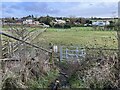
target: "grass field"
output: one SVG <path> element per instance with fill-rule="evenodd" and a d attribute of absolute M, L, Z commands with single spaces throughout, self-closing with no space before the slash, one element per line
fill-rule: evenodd
<path fill-rule="evenodd" d="M 93 47 L 97 47 L 112 48 L 117 48 L 117 44 L 116 33 L 115 31 L 94 31 L 93 28 L 89 27 L 73 27 L 70 29 L 60 29 L 48 28 L 46 32 L 44 32 L 38 36 L 37 37 L 34 41 L 34 43 L 38 42 L 43 43 L 50 43 L 50 42 L 54 44 L 61 45 L 77 45 L 81 46 L 85 47 L 83 46 Z M 39 30 L 38 28 L 37 30 Z"/>
<path fill-rule="evenodd" d="M 111 48 L 117 48 L 117 43 L 118 45 L 117 41 L 116 36 L 117 38 L 116 33 L 116 31 L 96 31 L 91 27 L 73 27 L 70 29 L 61 29 L 51 28 L 47 28 L 47 31 L 40 34 L 38 34 L 40 30 L 40 32 L 44 29 L 38 28 L 37 27 L 35 31 L 34 29 L 34 34 L 36 38 L 31 42 L 33 43 L 37 43 L 43 46 L 44 45 L 49 45 L 47 44 L 52 43 L 58 45 L 72 45 L 86 47 L 84 46 L 90 47 L 94 47 Z M 3 28 L 3 30 L 7 30 L 9 28 Z M 28 28 L 28 30 L 32 30 L 34 28 Z"/>

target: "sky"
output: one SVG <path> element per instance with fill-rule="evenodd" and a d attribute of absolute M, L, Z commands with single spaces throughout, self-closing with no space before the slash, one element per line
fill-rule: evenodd
<path fill-rule="evenodd" d="M 61 1 L 63 0 L 58 1 L 60 0 L 55 1 L 55 0 L 42 1 L 44 0 L 39 1 L 39 0 L 30 1 L 24 0 L 25 1 L 19 0 L 5 0 L 1 2 L 1 7 L 0 9 L 2 13 L 2 17 L 21 17 L 31 15 L 38 16 L 36 17 L 42 16 L 46 16 L 46 15 L 58 17 L 117 17 L 118 11 L 118 1 L 116 0 L 111 0 L 107 1 L 103 0 L 98 1 L 92 0 L 91 1 L 85 0 L 84 1 L 80 0 L 68 1 L 67 0 Z"/>

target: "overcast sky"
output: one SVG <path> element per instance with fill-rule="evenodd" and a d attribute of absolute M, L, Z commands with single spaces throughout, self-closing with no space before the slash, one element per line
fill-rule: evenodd
<path fill-rule="evenodd" d="M 2 16 L 5 17 L 21 17 L 29 15 L 40 16 L 44 16 L 48 15 L 53 16 L 64 16 L 71 17 L 69 16 L 80 17 L 113 17 L 117 16 L 118 6 L 118 1 L 116 0 L 111 0 L 107 1 L 103 0 L 99 1 L 90 0 L 92 1 L 84 0 L 85 1 L 79 0 L 74 0 L 74 2 L 69 0 L 69 2 L 66 0 L 62 1 L 62 0 L 56 2 L 55 0 L 45 0 L 48 2 L 43 1 L 43 0 L 35 2 L 31 1 L 30 0 L 25 2 L 25 0 L 24 1 L 24 2 L 21 0 L 12 0 L 10 3 L 10 0 L 9 1 L 9 2 L 6 0 L 3 2 L 2 0 Z"/>

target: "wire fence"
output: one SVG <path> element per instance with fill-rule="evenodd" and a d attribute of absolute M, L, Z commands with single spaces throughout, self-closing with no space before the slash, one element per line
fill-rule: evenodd
<path fill-rule="evenodd" d="M 56 59 L 57 58 L 61 60 L 60 61 L 64 61 L 62 60 L 69 61 L 85 61 L 84 67 L 90 67 L 90 66 L 86 64 L 88 63 L 87 61 L 93 62 L 95 59 L 95 64 L 98 60 L 102 65 L 103 63 L 106 65 L 105 61 L 111 65 L 109 66 L 113 66 L 114 64 L 115 61 L 116 63 L 118 56 L 117 58 L 118 49 L 113 49 L 95 48 L 89 48 L 77 46 L 63 46 L 57 47 L 59 46 L 53 46 L 52 48 L 48 49 L 43 48 L 38 46 L 39 45 L 31 44 L 27 38 L 29 38 L 28 33 L 24 30 L 21 32 L 20 33 L 18 29 L 16 32 L 17 34 L 15 36 L 13 35 L 15 34 L 11 35 L 1 32 L 2 35 L 5 36 L 5 41 L 3 38 L 2 41 L 2 45 L 3 43 L 2 49 L 3 53 L 3 59 L 1 59 L 2 71 L 2 78 L 3 82 L 5 81 L 7 77 L 12 77 L 10 76 L 17 78 L 20 83 L 20 81 L 23 83 L 27 82 L 28 80 L 33 79 L 33 80 L 37 78 L 37 79 L 43 75 L 43 73 L 48 73 L 46 72 L 50 71 L 51 65 L 50 61 L 53 59 L 54 60 L 53 55 L 57 55 Z M 73 66 L 72 68 L 73 63 L 68 70 L 71 70 L 76 67 Z M 75 71 L 75 73 L 78 68 L 82 68 L 80 67 L 81 63 L 74 71 Z M 56 54 L 51 54 L 54 52 Z M 28 35 L 28 37 L 26 37 L 27 35 Z M 24 31 L 25 33 L 22 32 Z M 61 62 L 57 62 L 59 63 Z M 103 75 L 102 73 L 101 75 Z M 19 35 L 20 34 L 22 35 Z M 6 38 L 7 37 L 9 38 Z"/>
<path fill-rule="evenodd" d="M 64 46 L 60 46 L 60 60 L 80 60 L 88 58 L 91 59 L 89 58 L 93 59 L 102 57 L 106 56 L 107 58 L 108 54 L 110 57 L 110 55 L 114 55 L 117 56 L 118 50 L 119 49 L 111 49 L 97 48 L 85 48 L 78 46 L 68 46 L 70 47 Z"/>

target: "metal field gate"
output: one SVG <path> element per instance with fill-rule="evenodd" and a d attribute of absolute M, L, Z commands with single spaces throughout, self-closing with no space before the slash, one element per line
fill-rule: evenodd
<path fill-rule="evenodd" d="M 60 46 L 60 60 L 80 60 L 85 59 L 86 54 L 86 50 L 83 48 L 75 46 L 68 46 L 70 47 L 64 46 Z"/>

